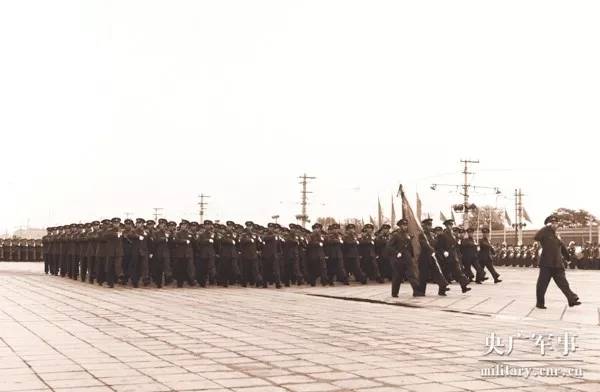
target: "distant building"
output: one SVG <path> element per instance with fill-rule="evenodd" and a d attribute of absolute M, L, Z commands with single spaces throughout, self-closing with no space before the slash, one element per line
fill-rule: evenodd
<path fill-rule="evenodd" d="M 12 237 L 24 238 L 29 239 L 41 239 L 45 234 L 46 236 L 46 231 L 45 229 L 33 228 L 27 228 L 25 229 L 21 229 L 17 230 L 13 233 Z"/>

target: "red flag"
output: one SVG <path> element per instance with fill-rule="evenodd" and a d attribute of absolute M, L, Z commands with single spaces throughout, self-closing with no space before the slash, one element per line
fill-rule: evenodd
<path fill-rule="evenodd" d="M 391 220 L 390 224 L 393 228 L 395 226 L 396 222 L 396 215 L 395 211 L 393 195 L 392 194 L 391 201 Z"/>
<path fill-rule="evenodd" d="M 399 186 L 399 193 L 401 194 L 402 204 L 402 217 L 408 221 L 408 231 L 411 238 L 411 243 L 413 248 L 414 256 L 410 263 L 412 264 L 409 268 L 414 276 L 415 281 L 418 281 L 418 261 L 421 250 L 419 239 L 419 235 L 423 232 L 419 222 L 416 218 L 410 205 L 402 189 L 402 185 Z"/>
<path fill-rule="evenodd" d="M 381 227 L 383 222 L 383 214 L 380 201 L 378 197 L 378 227 Z"/>

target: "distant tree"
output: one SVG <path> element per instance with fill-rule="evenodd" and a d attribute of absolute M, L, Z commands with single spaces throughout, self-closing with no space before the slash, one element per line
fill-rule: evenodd
<path fill-rule="evenodd" d="M 595 222 L 597 221 L 597 218 L 592 214 L 585 210 L 581 209 L 559 208 L 553 212 L 553 215 L 557 217 L 558 221 L 563 225 L 567 227 L 581 227 L 588 226 L 590 221 Z"/>
<path fill-rule="evenodd" d="M 467 222 L 469 227 L 476 228 L 478 223 L 478 215 L 479 217 L 479 226 L 489 228 L 490 218 L 491 213 L 492 230 L 502 230 L 504 227 L 504 211 L 496 208 L 492 206 L 479 206 L 477 209 L 470 212 L 468 218 Z"/>

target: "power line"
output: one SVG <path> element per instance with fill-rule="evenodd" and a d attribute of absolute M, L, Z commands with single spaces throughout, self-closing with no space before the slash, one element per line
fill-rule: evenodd
<path fill-rule="evenodd" d="M 301 213 L 295 217 L 301 222 L 302 227 L 306 228 L 306 223 L 309 221 L 307 213 L 307 194 L 312 192 L 307 191 L 307 185 L 309 180 L 316 179 L 316 177 L 307 176 L 306 172 L 302 176 L 298 177 L 302 181 L 298 184 L 302 184 L 301 197 Z"/>

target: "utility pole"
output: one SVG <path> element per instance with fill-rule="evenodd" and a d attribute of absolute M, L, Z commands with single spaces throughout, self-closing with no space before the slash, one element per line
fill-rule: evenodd
<path fill-rule="evenodd" d="M 520 188 L 515 190 L 515 223 L 512 225 L 515 229 L 515 239 L 517 246 L 521 246 L 523 241 L 523 236 L 522 229 L 527 226 L 523 221 L 523 203 L 522 198 L 524 195 Z"/>
<path fill-rule="evenodd" d="M 158 223 L 158 220 L 159 216 L 162 216 L 162 212 L 163 208 L 158 207 L 154 207 L 156 208 L 153 208 L 154 212 L 153 214 L 155 222 Z"/>
<path fill-rule="evenodd" d="M 200 222 L 198 223 L 202 224 L 204 221 L 204 216 L 206 208 L 205 208 L 208 204 L 209 203 L 205 202 L 205 199 L 211 197 L 207 195 L 204 195 L 203 193 L 198 197 L 200 198 L 200 202 L 198 204 L 200 208 L 199 214 L 200 216 Z"/>
<path fill-rule="evenodd" d="M 298 177 L 302 181 L 298 184 L 302 184 L 301 197 L 301 214 L 297 215 L 297 219 L 301 222 L 302 227 L 305 228 L 308 221 L 307 208 L 307 194 L 312 192 L 307 191 L 308 180 L 316 179 L 316 177 L 307 176 L 305 172 L 302 176 Z"/>
<path fill-rule="evenodd" d="M 478 164 L 479 160 L 473 161 L 475 160 L 471 160 L 465 159 L 467 160 L 461 160 L 461 163 L 464 163 L 463 176 L 464 174 L 463 195 L 464 200 L 463 203 L 463 227 L 467 228 L 466 227 L 468 217 L 469 205 L 469 190 L 470 186 L 468 182 L 468 175 L 473 173 L 468 171 L 468 164 Z"/>

